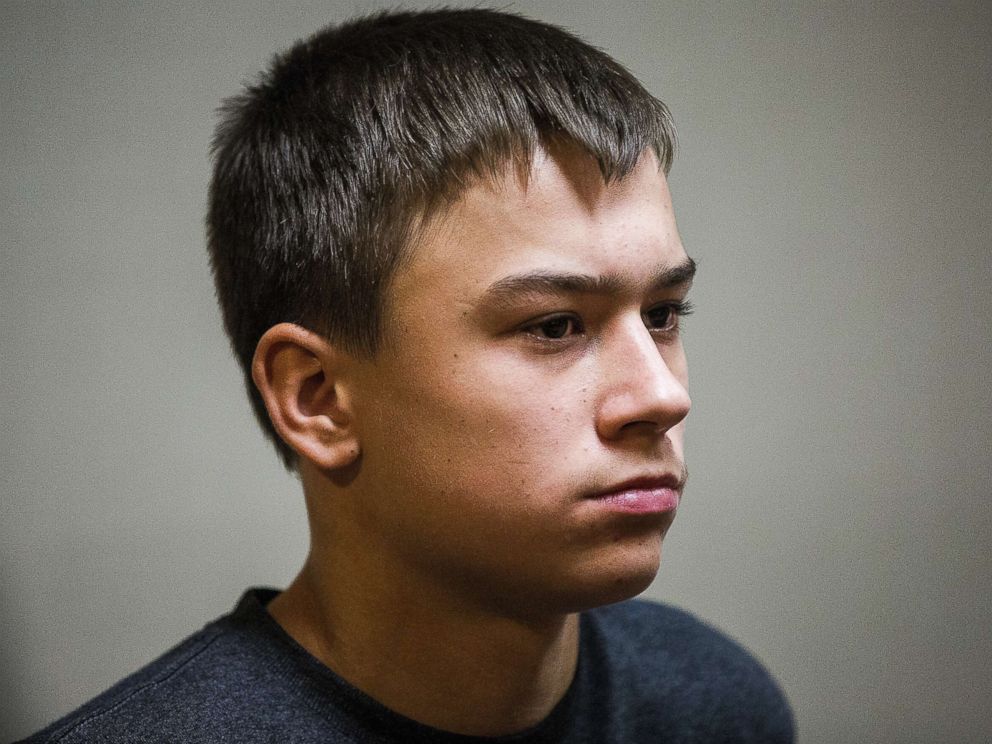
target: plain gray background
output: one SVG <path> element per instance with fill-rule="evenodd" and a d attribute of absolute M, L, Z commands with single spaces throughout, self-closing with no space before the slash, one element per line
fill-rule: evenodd
<path fill-rule="evenodd" d="M 802 742 L 979 742 L 992 738 L 990 499 L 992 268 L 991 237 L 992 6 L 987 3 L 721 3 L 695 2 L 515 2 L 506 7 L 567 26 L 627 64 L 674 111 L 682 142 L 671 179 L 683 240 L 702 266 L 686 333 L 693 400 L 688 446 L 692 479 L 650 596 L 688 608 L 743 641 L 773 669 L 795 706 Z M 214 108 L 278 51 L 321 26 L 379 3 L 161 4 L 3 3 L 0 27 L 2 394 L 0 541 L 0 740 L 23 735 L 76 706 L 231 606 L 246 585 L 286 585 L 305 555 L 305 517 L 298 483 L 284 473 L 252 421 L 215 307 L 202 230 Z"/>

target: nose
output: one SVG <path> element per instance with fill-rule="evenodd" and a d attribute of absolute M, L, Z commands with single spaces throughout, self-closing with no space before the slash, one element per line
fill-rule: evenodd
<path fill-rule="evenodd" d="M 688 414 L 691 404 L 686 385 L 685 355 L 680 340 L 659 344 L 639 319 L 606 341 L 601 349 L 601 384 L 596 426 L 599 436 L 605 440 L 615 440 L 635 431 L 649 432 L 657 436 L 662 435 L 683 420 Z"/>

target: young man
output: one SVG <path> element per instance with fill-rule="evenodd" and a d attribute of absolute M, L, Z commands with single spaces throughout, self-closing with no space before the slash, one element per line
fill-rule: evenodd
<path fill-rule="evenodd" d="M 265 78 L 226 105 L 216 139 L 208 240 L 224 319 L 261 423 L 303 485 L 311 529 L 311 554 L 286 591 L 249 590 L 235 610 L 33 740 L 37 741 L 646 742 L 791 742 L 792 716 L 778 688 L 760 665 L 736 644 L 681 611 L 629 599 L 647 587 L 658 569 L 661 543 L 675 515 L 684 487 L 683 428 L 690 404 L 679 326 L 695 267 L 679 240 L 666 181 L 675 139 L 668 111 L 614 61 L 557 28 L 486 9 L 383 14 L 325 30 L 276 59 Z"/>

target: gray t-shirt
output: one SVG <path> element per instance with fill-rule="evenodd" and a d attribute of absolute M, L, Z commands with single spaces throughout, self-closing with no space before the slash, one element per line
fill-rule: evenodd
<path fill-rule="evenodd" d="M 793 715 L 781 691 L 765 669 L 738 644 L 681 610 L 635 599 L 582 614 L 578 671 L 567 693 L 544 721 L 528 731 L 501 738 L 471 737 L 440 731 L 399 715 L 362 693 L 313 657 L 282 630 L 264 608 L 277 592 L 268 588 L 247 591 L 235 609 L 84 706 L 25 741 L 36 742 L 334 742 L 376 743 L 545 744 L 564 742 L 610 744 L 753 742 L 767 744 L 794 741 Z"/>

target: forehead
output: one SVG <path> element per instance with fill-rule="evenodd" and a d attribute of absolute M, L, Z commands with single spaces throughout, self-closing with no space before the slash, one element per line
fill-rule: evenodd
<path fill-rule="evenodd" d="M 605 183 L 594 160 L 580 151 L 537 152 L 528 173 L 523 174 L 509 165 L 499 178 L 476 181 L 426 227 L 392 285 L 391 298 L 394 309 L 402 311 L 407 302 L 421 301 L 427 295 L 453 302 L 470 302 L 506 275 L 523 272 L 558 271 L 596 275 L 654 275 L 660 268 L 681 264 L 686 257 L 678 235 L 666 179 L 652 153 L 645 153 L 632 171 L 621 182 Z"/>

